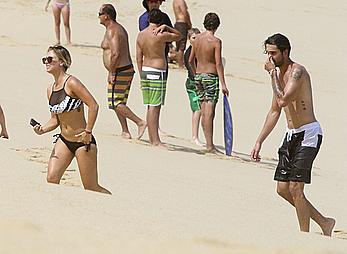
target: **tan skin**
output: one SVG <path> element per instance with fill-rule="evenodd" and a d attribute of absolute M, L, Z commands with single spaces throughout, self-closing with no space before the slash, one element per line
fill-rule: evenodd
<path fill-rule="evenodd" d="M 208 30 L 196 36 L 196 38 L 192 44 L 192 50 L 189 58 L 189 62 L 192 67 L 194 73 L 209 73 L 218 75 L 221 85 L 222 93 L 228 96 L 229 92 L 225 82 L 224 73 L 224 68 L 222 64 L 221 49 L 222 51 L 222 44 L 221 40 L 214 36 L 215 31 L 210 31 Z M 201 120 L 204 133 L 206 141 L 206 148 L 208 152 L 217 152 L 213 142 L 213 121 L 215 113 L 215 103 L 208 101 L 203 101 L 201 105 L 202 118 Z M 197 65 L 195 64 L 195 57 L 197 60 Z"/>
<path fill-rule="evenodd" d="M 81 99 L 83 103 L 80 107 L 72 111 L 59 114 L 55 114 L 51 113 L 51 117 L 46 124 L 33 126 L 34 131 L 39 135 L 52 131 L 59 127 L 62 136 L 69 141 L 76 142 L 81 142 L 89 146 L 80 147 L 76 151 L 75 156 L 59 138 L 56 142 L 49 160 L 48 166 L 47 181 L 51 183 L 59 184 L 62 176 L 74 157 L 76 157 L 83 185 L 85 189 L 104 193 L 111 194 L 110 192 L 98 184 L 97 163 L 97 148 L 95 144 L 90 144 L 92 137 L 91 133 L 95 123 L 98 111 L 98 104 L 83 84 L 76 78 L 71 76 L 65 84 L 65 90 L 68 95 L 72 97 Z M 62 89 L 65 81 L 69 76 L 66 72 L 63 65 L 63 61 L 58 59 L 57 55 L 52 51 L 48 51 L 47 56 L 53 57 L 52 63 L 45 62 L 46 71 L 54 77 L 55 82 L 47 90 L 48 101 L 52 92 Z M 87 122 L 84 116 L 84 111 L 83 104 L 88 106 L 88 115 Z"/>
<path fill-rule="evenodd" d="M 106 31 L 103 40 L 101 44 L 101 48 L 103 49 L 103 61 L 105 68 L 109 71 L 108 78 L 108 83 L 115 83 L 115 69 L 126 66 L 132 64 L 129 48 L 128 36 L 127 32 L 123 26 L 117 22 L 113 20 L 105 13 L 103 13 L 103 5 L 99 11 L 100 14 L 99 19 L 100 23 L 106 27 Z M 147 123 L 132 112 L 128 106 L 120 104 L 114 109 L 120 122 L 122 129 L 122 137 L 127 138 L 132 138 L 127 124 L 127 117 L 131 120 L 138 126 L 138 130 L 137 139 L 140 139 L 144 133 L 147 126 Z"/>
<path fill-rule="evenodd" d="M 179 22 L 186 23 L 188 27 L 188 29 L 191 29 L 192 26 L 189 12 L 188 11 L 188 7 L 185 0 L 173 0 L 173 8 L 175 16 L 176 22 Z M 178 50 L 176 57 L 177 61 L 180 68 L 183 68 L 184 65 L 183 60 L 184 50 L 180 49 Z"/>
<path fill-rule="evenodd" d="M 56 44 L 60 44 L 61 43 L 60 36 L 60 31 L 61 15 L 63 18 L 63 20 L 65 31 L 68 46 L 70 43 L 71 45 L 71 38 L 70 17 L 70 7 L 66 5 L 61 9 L 59 8 L 54 4 L 53 3 L 52 7 L 54 18 L 55 26 Z M 69 2 L 68 0 L 56 0 L 54 1 L 62 4 L 65 4 Z M 48 7 L 51 0 L 48 0 L 45 6 L 45 11 L 47 12 L 48 11 Z"/>
<path fill-rule="evenodd" d="M 150 23 L 149 27 L 139 33 L 137 38 L 136 49 L 136 55 L 138 71 L 140 74 L 142 71 L 142 67 L 145 66 L 163 70 L 165 70 L 167 65 L 165 51 L 165 46 L 167 42 L 171 42 L 179 39 L 180 33 L 175 29 L 169 27 L 165 25 L 160 26 L 156 24 Z M 147 113 L 147 120 L 149 136 L 151 145 L 156 146 L 162 146 L 162 144 L 158 133 L 159 123 L 159 118 L 161 106 L 148 106 Z"/>
<path fill-rule="evenodd" d="M 268 56 L 263 68 L 270 73 L 273 92 L 273 97 L 270 110 L 267 115 L 265 122 L 254 147 L 251 152 L 251 159 L 259 163 L 260 159 L 259 154 L 262 144 L 277 124 L 282 108 L 284 110 L 289 128 L 298 128 L 306 124 L 311 123 L 316 121 L 313 110 L 312 93 L 311 83 L 309 74 L 303 66 L 292 61 L 289 57 L 288 50 L 280 51 L 276 45 L 265 44 L 265 49 Z M 295 207 L 301 231 L 309 232 L 311 218 L 320 226 L 324 235 L 331 236 L 335 221 L 333 218 L 324 217 L 306 198 L 304 194 L 305 182 L 282 182 L 278 181 L 277 186 L 277 193 Z"/>
<path fill-rule="evenodd" d="M 0 107 L 0 125 L 1 127 L 0 138 L 9 139 L 9 137 L 6 126 L 5 116 L 1 106 Z"/>

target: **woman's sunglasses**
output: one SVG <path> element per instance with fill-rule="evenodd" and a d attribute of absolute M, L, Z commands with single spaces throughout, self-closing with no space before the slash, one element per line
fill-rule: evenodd
<path fill-rule="evenodd" d="M 43 65 L 44 64 L 48 63 L 49 64 L 53 62 L 53 57 L 49 56 L 50 57 L 43 57 L 42 60 Z"/>

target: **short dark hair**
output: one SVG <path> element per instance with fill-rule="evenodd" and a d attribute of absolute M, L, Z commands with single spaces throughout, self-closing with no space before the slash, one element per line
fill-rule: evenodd
<path fill-rule="evenodd" d="M 288 38 L 285 36 L 279 33 L 277 33 L 267 38 L 264 42 L 264 47 L 268 44 L 277 46 L 278 49 L 283 53 L 284 50 L 288 50 L 288 57 L 289 55 L 291 50 L 291 46 Z"/>
<path fill-rule="evenodd" d="M 204 22 L 203 24 L 205 28 L 206 29 L 212 31 L 210 30 L 215 30 L 219 27 L 220 23 L 220 20 L 217 14 L 215 13 L 210 12 L 205 15 Z"/>
<path fill-rule="evenodd" d="M 113 20 L 116 21 L 117 14 L 116 10 L 112 4 L 104 4 L 102 7 L 102 12 L 107 15 Z"/>
<path fill-rule="evenodd" d="M 147 3 L 147 0 L 143 0 L 142 3 L 143 7 L 148 11 L 149 11 L 149 7 Z M 161 0 L 162 2 L 166 0 Z"/>
<path fill-rule="evenodd" d="M 162 24 L 163 19 L 163 15 L 162 11 L 161 11 L 158 9 L 152 9 L 149 13 L 149 22 L 151 23 L 158 24 L 156 25 Z"/>

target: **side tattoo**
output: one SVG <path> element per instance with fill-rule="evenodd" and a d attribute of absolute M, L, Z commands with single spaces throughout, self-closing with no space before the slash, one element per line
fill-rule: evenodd
<path fill-rule="evenodd" d="M 54 147 L 50 156 L 50 159 L 53 158 L 59 159 L 57 155 L 55 155 L 55 149 Z"/>

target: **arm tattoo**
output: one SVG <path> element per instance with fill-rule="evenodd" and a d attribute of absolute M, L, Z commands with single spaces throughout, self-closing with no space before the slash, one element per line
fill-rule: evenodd
<path fill-rule="evenodd" d="M 297 81 L 298 79 L 299 81 L 302 76 L 302 74 L 303 74 L 301 69 L 297 68 L 293 70 L 292 75 L 291 75 L 293 79 Z"/>
<path fill-rule="evenodd" d="M 284 94 L 283 95 L 283 90 L 280 86 L 279 84 L 279 80 L 277 75 L 277 71 L 273 71 L 271 74 L 271 78 L 272 88 L 274 93 L 277 99 L 278 98 L 282 98 Z"/>

